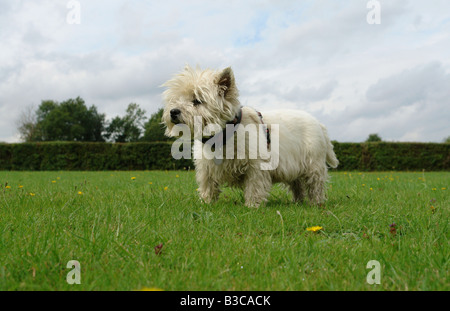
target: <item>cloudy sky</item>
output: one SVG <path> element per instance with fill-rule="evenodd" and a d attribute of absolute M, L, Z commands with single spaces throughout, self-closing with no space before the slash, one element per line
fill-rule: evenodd
<path fill-rule="evenodd" d="M 123 114 L 129 102 L 136 102 L 150 114 L 162 106 L 162 84 L 187 64 L 216 69 L 231 66 L 234 71 L 243 104 L 260 109 L 296 108 L 310 112 L 328 127 L 332 140 L 352 142 L 364 141 L 370 133 L 377 133 L 386 141 L 427 141 L 440 142 L 450 134 L 450 1 L 380 0 L 380 24 L 370 24 L 367 20 L 373 13 L 366 0 L 272 1 L 257 0 L 197 1 L 138 1 L 100 0 L 80 1 L 28 0 L 20 1 L 0 0 L 0 142 L 18 142 L 17 122 L 21 113 L 45 99 L 60 101 L 80 96 L 90 105 L 94 105 L 109 118 Z M 80 4 L 80 20 L 76 23 L 76 13 L 70 2 Z"/>

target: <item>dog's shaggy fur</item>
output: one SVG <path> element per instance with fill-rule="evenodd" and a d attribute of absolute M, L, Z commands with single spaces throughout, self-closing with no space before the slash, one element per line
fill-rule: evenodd
<path fill-rule="evenodd" d="M 271 137 L 279 137 L 279 163 L 275 170 L 261 170 L 260 164 L 265 161 L 261 157 L 250 159 L 247 152 L 245 159 L 225 159 L 219 165 L 213 160 L 209 160 L 204 156 L 200 159 L 194 159 L 196 170 L 196 178 L 199 185 L 199 193 L 202 200 L 207 203 L 217 200 L 222 185 L 226 184 L 243 188 L 244 192 L 245 204 L 250 207 L 257 207 L 266 199 L 273 183 L 281 182 L 289 186 L 296 202 L 301 202 L 307 195 L 312 204 L 321 204 L 326 200 L 327 162 L 332 168 L 337 167 L 338 163 L 325 127 L 308 113 L 294 110 L 278 110 L 274 111 L 261 111 L 263 121 L 269 129 Z M 241 107 L 238 97 L 239 94 L 231 67 L 220 71 L 193 69 L 187 65 L 184 70 L 162 86 L 168 87 L 164 92 L 165 107 L 162 119 L 166 127 L 166 136 L 178 136 L 173 126 L 178 123 L 186 124 L 194 132 L 194 116 L 202 116 L 203 126 L 210 124 L 217 124 L 224 128 L 227 122 L 234 119 Z M 252 124 L 259 125 L 261 120 L 256 111 L 248 107 L 242 107 L 242 125 Z M 199 147 L 203 144 L 194 144 L 194 149 Z M 202 148 L 193 152 L 204 152 Z"/>

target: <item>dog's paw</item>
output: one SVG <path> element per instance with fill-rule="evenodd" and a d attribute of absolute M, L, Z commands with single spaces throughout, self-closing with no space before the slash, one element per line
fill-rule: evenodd
<path fill-rule="evenodd" d="M 205 194 L 201 194 L 200 192 L 199 198 L 200 196 L 200 201 L 205 204 L 209 204 L 212 203 L 218 199 Z"/>
<path fill-rule="evenodd" d="M 211 200 L 206 198 L 199 197 L 200 202 L 203 204 L 210 204 L 211 202 Z"/>
<path fill-rule="evenodd" d="M 247 206 L 249 208 L 258 208 L 262 205 L 265 205 L 267 202 L 268 201 L 267 198 L 257 197 L 256 198 L 252 197 L 253 198 L 247 198 L 245 201 L 245 206 Z"/>
<path fill-rule="evenodd" d="M 211 200 L 201 198 L 199 198 L 200 202 L 203 204 L 209 204 L 213 201 Z"/>
<path fill-rule="evenodd" d="M 261 203 L 255 202 L 246 202 L 245 205 L 246 207 L 251 208 L 255 208 L 255 209 L 259 208 L 260 204 Z"/>

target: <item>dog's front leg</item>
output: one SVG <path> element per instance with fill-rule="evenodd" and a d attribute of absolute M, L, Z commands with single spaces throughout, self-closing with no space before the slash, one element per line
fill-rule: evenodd
<path fill-rule="evenodd" d="M 199 190 L 199 195 L 202 201 L 208 204 L 213 202 L 217 200 L 219 196 L 220 192 L 219 186 L 217 182 L 213 181 L 209 176 L 199 169 L 196 174 L 197 184 L 198 182 L 199 187 L 198 192 Z"/>
<path fill-rule="evenodd" d="M 271 177 L 268 171 L 264 171 L 257 168 L 252 168 L 247 171 L 244 180 L 244 191 L 245 205 L 248 207 L 252 207 L 257 208 L 262 202 L 266 201 L 272 185 Z"/>
<path fill-rule="evenodd" d="M 200 197 L 203 202 L 208 204 L 214 202 L 218 199 L 220 192 L 219 187 L 215 183 L 211 181 L 210 183 L 203 183 L 199 185 L 199 193 Z"/>

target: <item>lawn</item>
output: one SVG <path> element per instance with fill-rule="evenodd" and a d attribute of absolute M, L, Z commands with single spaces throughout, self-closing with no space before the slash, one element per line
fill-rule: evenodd
<path fill-rule="evenodd" d="M 327 203 L 319 207 L 292 203 L 290 194 L 280 184 L 274 187 L 266 205 L 254 210 L 244 206 L 242 192 L 226 188 L 217 203 L 205 205 L 198 200 L 194 173 L 185 171 L 87 172 L 2 172 L 0 177 L 0 290 L 138 290 L 146 288 L 169 290 L 449 290 L 449 217 L 450 211 L 449 172 L 333 172 L 329 187 Z M 77 260 L 81 267 L 81 284 L 67 284 L 66 277 L 72 269 L 66 267 L 69 260 Z M 371 270 L 366 267 L 370 259 L 380 262 L 380 284 L 368 284 L 366 277 Z M 314 226 L 322 227 L 315 232 L 307 229 Z"/>

